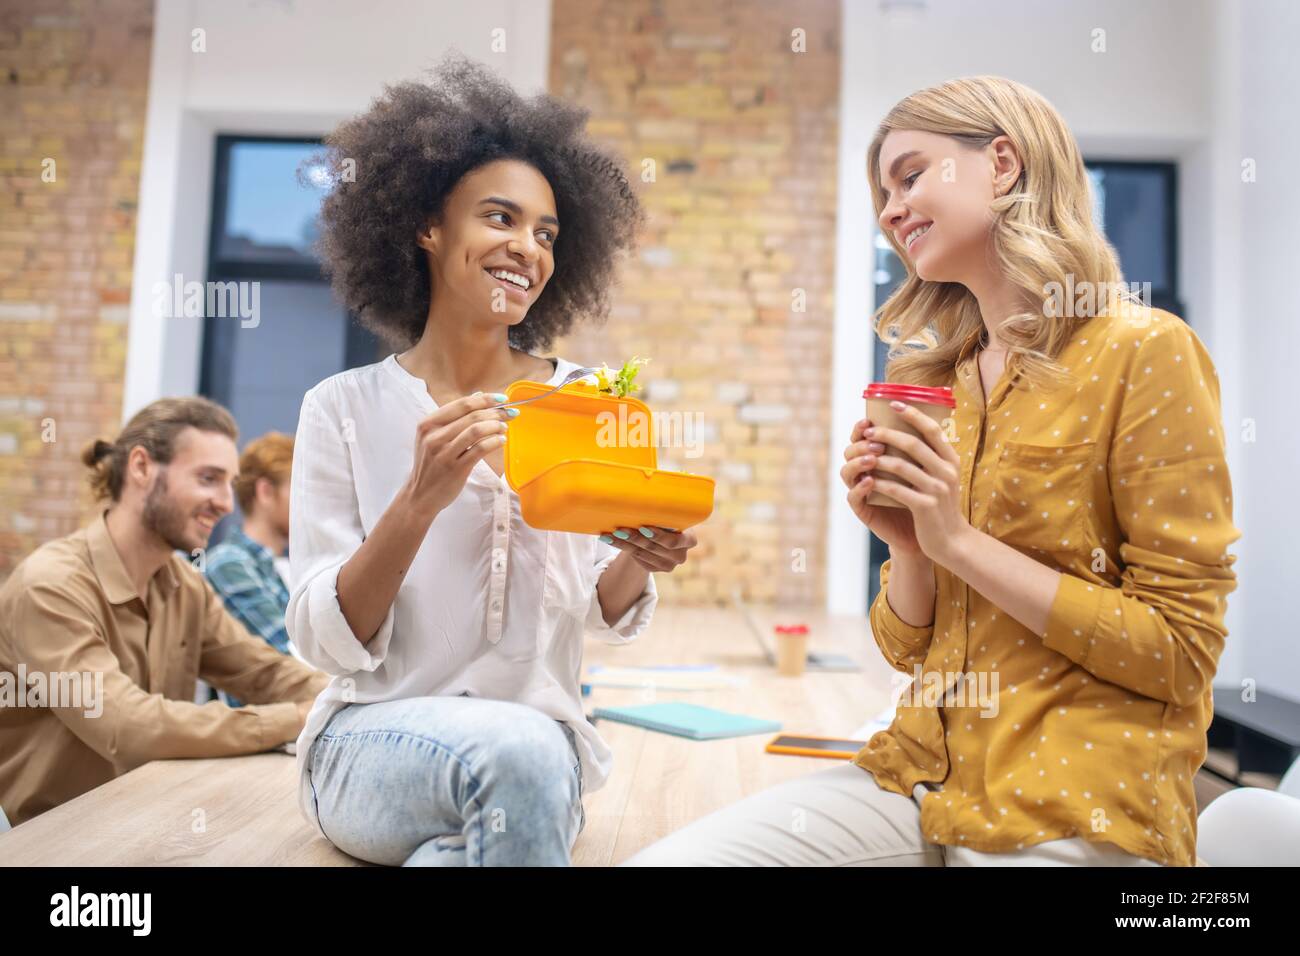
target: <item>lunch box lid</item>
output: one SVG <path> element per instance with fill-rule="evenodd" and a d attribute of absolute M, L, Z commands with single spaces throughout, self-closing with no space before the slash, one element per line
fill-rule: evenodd
<path fill-rule="evenodd" d="M 657 456 L 650 408 L 633 397 L 622 398 L 599 391 L 594 384 L 579 381 L 519 408 L 519 415 L 508 424 L 505 449 L 505 478 L 516 493 L 539 475 L 561 462 L 573 460 L 594 460 L 648 469 L 657 469 Z M 552 386 L 522 379 L 511 384 L 506 391 L 509 401 L 520 401 L 547 392 Z"/>

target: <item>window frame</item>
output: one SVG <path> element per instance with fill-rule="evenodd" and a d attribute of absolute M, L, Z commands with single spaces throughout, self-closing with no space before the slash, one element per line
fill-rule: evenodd
<path fill-rule="evenodd" d="M 236 146 L 245 144 L 268 143 L 323 146 L 321 137 L 223 133 L 216 136 L 213 184 L 210 200 L 211 217 L 207 261 L 208 273 L 210 281 L 228 281 L 232 279 L 261 279 L 327 281 L 319 263 L 289 263 L 247 262 L 219 257 L 220 241 L 226 230 L 226 208 L 229 200 L 231 154 Z"/>
<path fill-rule="evenodd" d="M 1132 160 L 1084 159 L 1084 167 L 1090 171 L 1111 169 L 1133 171 L 1149 171 L 1158 173 L 1165 183 L 1167 206 L 1163 230 L 1166 255 L 1165 270 L 1169 280 L 1169 287 L 1162 289 L 1152 288 L 1150 305 L 1170 311 L 1188 322 L 1184 304 L 1179 297 L 1180 280 L 1179 269 L 1179 186 L 1178 165 L 1177 161 L 1161 160 Z M 1141 281 L 1126 277 L 1125 281 Z"/>
<path fill-rule="evenodd" d="M 230 183 L 230 158 L 235 146 L 247 143 L 272 143 L 323 146 L 322 137 L 309 135 L 293 136 L 233 133 L 218 133 L 214 141 L 214 171 L 209 200 L 210 218 L 205 279 L 210 282 L 248 281 L 282 281 L 326 285 L 329 281 L 320 263 L 286 263 L 246 262 L 219 257 L 220 239 L 225 232 Z M 228 321 L 211 321 L 205 316 L 202 337 L 198 394 L 226 405 L 231 391 L 231 361 L 234 353 L 232 337 L 239 324 Z M 369 364 L 379 339 L 362 326 L 355 314 L 348 311 L 345 347 L 345 368 Z"/>

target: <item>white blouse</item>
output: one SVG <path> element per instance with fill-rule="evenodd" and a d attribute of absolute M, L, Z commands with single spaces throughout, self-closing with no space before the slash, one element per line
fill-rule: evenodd
<path fill-rule="evenodd" d="M 351 702 L 367 703 L 425 696 L 470 696 L 524 703 L 574 729 L 587 792 L 604 785 L 612 764 L 612 752 L 584 716 L 579 686 L 584 628 L 607 644 L 629 643 L 647 627 L 658 599 L 652 575 L 643 594 L 612 627 L 605 624 L 596 594 L 597 579 L 620 552 L 591 535 L 536 530 L 523 522 L 518 496 L 484 461 L 477 462 L 459 496 L 435 518 L 377 634 L 364 646 L 356 639 L 339 609 L 336 576 L 374 527 L 411 472 L 417 424 L 437 409 L 424 383 L 390 357 L 379 363 L 334 375 L 307 392 L 302 403 L 291 472 L 290 555 L 293 586 L 285 618 L 289 636 L 306 661 L 334 677 L 316 701 L 296 745 L 300 806 L 310 822 L 317 823 L 307 768 L 312 743 L 334 714 Z M 557 358 L 552 386 L 579 366 Z"/>

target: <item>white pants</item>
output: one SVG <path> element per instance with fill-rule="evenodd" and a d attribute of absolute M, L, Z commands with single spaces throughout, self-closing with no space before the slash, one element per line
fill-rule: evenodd
<path fill-rule="evenodd" d="M 918 783 L 911 799 L 880 788 L 870 773 L 848 762 L 771 787 L 694 822 L 634 855 L 622 865 L 640 866 L 1159 866 L 1156 862 L 1132 855 L 1110 843 L 1095 843 L 1079 838 L 1057 839 L 1008 853 L 984 853 L 964 848 L 928 843 L 920 827 L 920 801 L 929 790 Z"/>

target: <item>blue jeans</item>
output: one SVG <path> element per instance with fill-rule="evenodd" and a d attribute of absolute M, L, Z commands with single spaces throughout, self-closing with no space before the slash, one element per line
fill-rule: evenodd
<path fill-rule="evenodd" d="M 582 774 L 570 727 L 519 703 L 461 697 L 426 697 L 348 706 L 334 715 L 311 747 L 309 770 L 318 819 L 323 833 L 336 847 L 353 856 L 377 864 L 415 866 L 569 866 L 571 848 L 586 820 L 582 805 Z"/>

